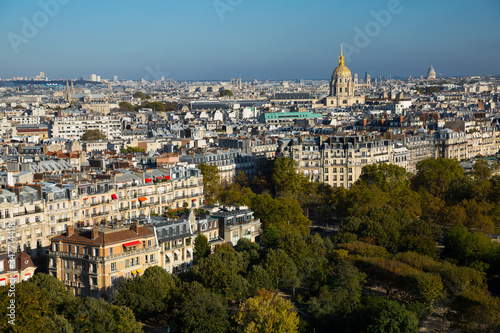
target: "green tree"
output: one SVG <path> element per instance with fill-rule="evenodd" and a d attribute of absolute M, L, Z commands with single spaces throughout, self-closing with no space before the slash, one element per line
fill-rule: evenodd
<path fill-rule="evenodd" d="M 265 229 L 264 233 L 261 237 L 261 244 L 267 248 L 275 248 L 279 245 L 280 239 L 280 234 L 278 230 L 275 225 L 272 223 Z"/>
<path fill-rule="evenodd" d="M 233 95 L 232 91 L 230 90 L 225 89 L 219 92 L 221 93 L 219 95 L 222 97 L 226 96 L 228 97 L 232 97 Z"/>
<path fill-rule="evenodd" d="M 300 281 L 297 275 L 298 271 L 296 266 L 294 262 L 288 255 L 284 250 L 280 249 L 275 250 L 271 248 L 268 252 L 263 264 L 263 266 L 268 273 L 271 280 L 276 288 L 282 289 L 294 287 L 298 286 Z"/>
<path fill-rule="evenodd" d="M 297 163 L 290 158 L 275 158 L 272 169 L 271 180 L 273 187 L 274 193 L 278 196 L 299 194 L 307 180 L 302 174 L 297 172 Z"/>
<path fill-rule="evenodd" d="M 72 324 L 76 332 L 111 333 L 122 333 L 126 332 L 131 333 L 138 333 L 142 332 L 142 324 L 137 322 L 132 311 L 128 307 L 110 304 L 101 299 L 97 299 L 90 297 L 84 298 L 75 298 L 65 309 L 64 314 Z"/>
<path fill-rule="evenodd" d="M 490 178 L 491 176 L 491 169 L 487 161 L 486 161 L 482 159 L 476 159 L 476 160 L 473 166 L 473 170 L 472 174 L 474 178 L 475 179 L 482 180 L 486 180 Z"/>
<path fill-rule="evenodd" d="M 63 283 L 54 277 L 48 274 L 42 273 L 37 273 L 25 283 L 31 285 L 35 285 L 40 291 L 41 295 L 43 299 L 47 300 L 51 308 L 55 310 L 59 313 L 61 313 L 67 303 L 73 299 L 73 297 L 67 289 Z"/>
<path fill-rule="evenodd" d="M 241 304 L 238 312 L 235 316 L 235 320 L 238 325 L 238 332 L 245 333 L 291 333 L 298 332 L 299 319 L 292 303 L 288 300 L 281 298 L 275 293 L 263 289 L 258 292 L 258 295 Z"/>
<path fill-rule="evenodd" d="M 251 294 L 256 294 L 259 289 L 272 289 L 273 285 L 272 281 L 269 275 L 265 269 L 260 265 L 253 265 L 248 273 L 247 278 L 248 283 L 249 281 L 249 286 Z"/>
<path fill-rule="evenodd" d="M 211 247 L 206 236 L 200 233 L 201 234 L 198 234 L 194 241 L 194 253 L 196 260 L 200 259 L 205 258 L 209 256 L 211 252 Z"/>
<path fill-rule="evenodd" d="M 406 169 L 393 164 L 383 163 L 378 164 L 372 164 L 364 166 L 357 182 L 363 182 L 367 184 L 372 184 L 377 186 L 384 191 L 388 192 L 407 187 L 409 186 L 411 174 L 405 171 Z"/>
<path fill-rule="evenodd" d="M 120 152 L 124 154 L 127 153 L 137 153 L 144 152 L 145 150 L 141 148 L 133 146 L 130 146 L 126 148 L 121 148 Z"/>
<path fill-rule="evenodd" d="M 278 197 L 277 199 L 273 199 L 269 194 L 266 193 L 255 196 L 252 200 L 251 207 L 254 212 L 256 217 L 260 218 L 265 233 L 269 225 L 274 224 L 278 230 L 280 234 L 288 233 L 305 234 L 309 233 L 309 228 L 311 221 L 303 215 L 303 211 L 297 200 L 292 197 Z"/>
<path fill-rule="evenodd" d="M 158 266 L 153 266 L 146 269 L 143 275 L 133 279 L 128 279 L 122 282 L 119 287 L 117 292 L 114 296 L 113 301 L 114 304 L 128 307 L 133 311 L 137 318 L 142 320 L 157 316 L 166 310 L 169 297 L 172 290 L 175 286 L 174 278 L 162 268 Z"/>
<path fill-rule="evenodd" d="M 145 93 L 138 91 L 139 92 L 135 92 L 133 95 L 134 98 L 138 98 L 142 100 L 149 99 L 152 97 L 150 96 L 145 94 Z"/>
<path fill-rule="evenodd" d="M 436 159 L 428 159 L 421 161 L 417 164 L 417 173 L 413 180 L 413 184 L 416 189 L 424 189 L 434 196 L 442 196 L 447 191 L 450 184 L 453 179 L 463 176 L 464 172 L 458 161 L 453 159 L 440 158 Z"/>
<path fill-rule="evenodd" d="M 191 270 L 195 280 L 201 283 L 206 287 L 213 291 L 226 296 L 226 299 L 237 300 L 246 298 L 248 293 L 248 282 L 239 274 L 246 271 L 249 263 L 247 258 L 244 254 L 233 250 L 232 252 L 221 251 L 215 252 L 207 258 L 197 261 L 196 265 Z"/>
<path fill-rule="evenodd" d="M 418 319 L 414 312 L 407 310 L 405 306 L 395 301 L 388 300 L 380 297 L 368 297 L 365 306 L 358 309 L 358 316 L 359 320 L 357 322 L 359 330 L 355 331 L 362 331 L 370 333 L 405 333 L 418 332 Z"/>
<path fill-rule="evenodd" d="M 133 104 L 126 102 L 120 102 L 119 105 L 119 109 L 117 110 L 124 111 L 128 111 L 130 112 L 135 110 L 135 106 Z"/>
<path fill-rule="evenodd" d="M 84 133 L 81 137 L 80 139 L 83 141 L 92 141 L 105 140 L 107 139 L 106 135 L 99 130 L 97 129 L 93 130 L 89 130 Z"/>
<path fill-rule="evenodd" d="M 193 282 L 182 287 L 179 293 L 179 299 L 174 310 L 174 314 L 177 325 L 178 331 L 184 333 L 198 332 L 199 333 L 224 333 L 228 331 L 229 327 L 229 318 L 225 301 L 221 296 L 205 288 L 199 282 Z"/>
<path fill-rule="evenodd" d="M 479 232 L 470 232 L 463 226 L 449 228 L 445 234 L 444 243 L 445 247 L 442 254 L 443 258 L 452 258 L 459 264 L 468 266 L 475 262 L 491 262 L 495 252 L 497 251 L 500 246 L 497 244 L 492 242 L 490 238 Z"/>
<path fill-rule="evenodd" d="M 496 297 L 491 296 L 487 293 L 483 293 L 470 291 L 464 291 L 453 298 L 449 306 L 449 310 L 447 316 L 451 322 L 451 326 L 463 332 L 479 333 L 488 332 L 494 333 L 500 331 L 500 300 Z"/>
<path fill-rule="evenodd" d="M 48 333 L 53 332 L 49 329 L 55 327 L 57 321 L 61 326 L 61 332 L 73 332 L 67 320 L 63 317 L 55 316 L 57 315 L 50 305 L 49 300 L 45 299 L 41 291 L 36 284 L 30 283 L 23 282 L 15 284 L 15 297 L 9 297 L 9 289 L 10 285 L 0 287 L 0 332 L 44 332 Z M 15 300 L 15 318 L 7 317 L 10 312 L 11 300 Z M 15 325 L 10 324 L 8 321 L 14 319 Z M 58 295 L 52 295 L 56 300 Z M 59 285 L 55 284 L 58 289 Z"/>
<path fill-rule="evenodd" d="M 205 198 L 207 205 L 213 205 L 216 201 L 220 188 L 220 173 L 218 168 L 215 164 L 211 166 L 204 163 L 197 165 L 203 175 L 203 181 Z"/>
<path fill-rule="evenodd" d="M 166 106 L 162 102 L 156 101 L 158 102 L 148 102 L 142 103 L 142 108 L 146 108 L 151 109 L 155 111 L 160 112 L 166 111 Z"/>

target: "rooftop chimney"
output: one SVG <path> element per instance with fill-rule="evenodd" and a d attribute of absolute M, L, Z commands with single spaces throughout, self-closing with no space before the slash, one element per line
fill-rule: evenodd
<path fill-rule="evenodd" d="M 138 234 L 138 230 L 139 224 L 138 222 L 135 222 L 131 225 L 130 230 L 136 233 L 137 234 Z"/>
<path fill-rule="evenodd" d="M 93 227 L 91 233 L 91 240 L 93 240 L 97 238 L 98 234 L 98 229 L 97 227 Z"/>
<path fill-rule="evenodd" d="M 74 226 L 72 225 L 68 225 L 67 228 L 66 236 L 69 237 L 74 234 Z"/>

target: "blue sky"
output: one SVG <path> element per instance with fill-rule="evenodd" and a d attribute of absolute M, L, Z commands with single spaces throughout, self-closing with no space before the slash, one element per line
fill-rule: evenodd
<path fill-rule="evenodd" d="M 50 78 L 74 78 L 95 73 L 106 79 L 118 74 L 121 79 L 138 79 L 142 77 L 163 76 L 174 80 L 225 79 L 241 77 L 245 80 L 260 79 L 328 79 L 338 61 L 339 48 L 342 43 L 350 56 L 347 63 L 352 72 L 363 77 L 366 70 L 374 76 L 422 76 L 432 63 L 439 76 L 500 75 L 500 0 L 382 0 L 358 0 L 354 1 L 318 0 L 160 0 L 153 1 L 111 0 L 102 1 L 92 0 L 0 0 L 0 79 L 16 76 L 33 76 L 42 70 Z M 50 15 L 45 14 L 42 4 L 58 2 L 58 8 Z M 390 19 L 386 16 L 380 25 L 372 13 L 390 12 Z M 37 31 L 28 31 L 26 22 L 34 25 Z M 363 41 L 358 31 L 368 35 Z"/>

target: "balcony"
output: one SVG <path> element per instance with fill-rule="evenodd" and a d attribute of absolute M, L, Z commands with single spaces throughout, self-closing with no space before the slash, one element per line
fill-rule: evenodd
<path fill-rule="evenodd" d="M 106 215 L 108 215 L 108 212 L 98 212 L 96 213 L 92 213 L 91 216 L 94 217 Z"/>
<path fill-rule="evenodd" d="M 158 205 L 161 203 L 157 202 L 145 202 L 140 206 L 142 207 L 153 206 Z"/>
<path fill-rule="evenodd" d="M 39 210 L 34 209 L 36 210 L 32 211 L 28 211 L 15 213 L 14 212 L 13 217 L 15 217 L 29 215 L 38 213 L 42 213 L 45 211 L 41 209 Z"/>
<path fill-rule="evenodd" d="M 58 219 L 59 224 L 61 222 L 65 222 L 70 220 L 70 219 L 68 216 L 67 218 L 64 218 Z"/>
<path fill-rule="evenodd" d="M 126 211 L 130 209 L 129 207 L 121 207 L 120 206 L 119 211 Z"/>

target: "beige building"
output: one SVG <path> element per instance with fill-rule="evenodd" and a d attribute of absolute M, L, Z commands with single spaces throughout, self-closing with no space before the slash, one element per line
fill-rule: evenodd
<path fill-rule="evenodd" d="M 343 187 L 350 188 L 354 182 L 358 179 L 364 166 L 375 163 L 392 163 L 394 158 L 393 149 L 393 144 L 388 140 L 379 140 L 367 141 L 371 138 L 361 137 L 330 137 L 322 142 L 320 137 L 310 138 L 304 138 L 301 143 L 297 138 L 288 142 L 283 142 L 281 150 L 279 154 L 284 157 L 289 157 L 298 163 L 298 170 L 308 177 L 310 181 L 317 182 L 323 182 L 335 187 Z"/>
<path fill-rule="evenodd" d="M 153 228 L 132 223 L 129 227 L 99 227 L 75 229 L 70 225 L 65 234 L 57 235 L 51 239 L 51 248 L 49 254 L 49 272 L 64 283 L 67 288 L 75 295 L 99 297 L 104 296 L 110 296 L 114 288 L 119 281 L 141 275 L 148 267 L 159 264 L 160 250 Z"/>
<path fill-rule="evenodd" d="M 34 275 L 36 267 L 33 263 L 30 256 L 24 252 L 20 252 L 16 253 L 14 258 L 9 258 L 9 253 L 5 252 L 6 253 L 0 253 L 0 286 L 4 286 L 13 283 L 18 283 L 27 280 Z"/>

